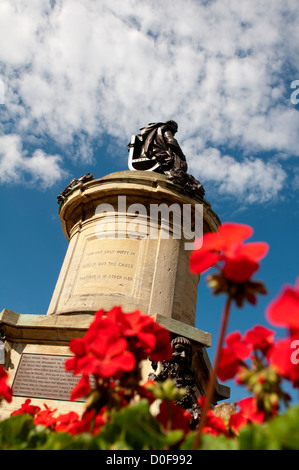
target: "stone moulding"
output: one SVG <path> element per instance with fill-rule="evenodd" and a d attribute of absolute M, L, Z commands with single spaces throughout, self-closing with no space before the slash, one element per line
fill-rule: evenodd
<path fill-rule="evenodd" d="M 77 314 L 75 318 L 68 315 L 56 316 L 51 316 L 31 314 L 21 314 L 5 309 L 0 314 L 0 330 L 7 341 L 12 342 L 20 342 L 28 344 L 54 344 L 67 345 L 72 338 L 83 336 L 92 321 L 93 316 L 85 314 L 81 316 Z"/>
<path fill-rule="evenodd" d="M 20 314 L 5 308 L 0 314 L 0 329 L 3 335 L 8 341 L 19 342 L 34 342 L 48 343 L 60 341 L 67 344 L 72 338 L 84 335 L 93 319 L 93 315 L 52 315 Z M 182 323 L 179 321 L 157 314 L 154 318 L 158 323 L 172 333 L 185 336 L 194 341 L 201 347 L 211 347 L 212 335 L 201 330 Z"/>
<path fill-rule="evenodd" d="M 206 227 L 206 231 L 216 231 L 220 223 L 219 219 L 215 212 L 211 209 L 211 205 L 206 199 L 183 192 L 180 186 L 167 180 L 166 176 L 149 172 L 137 171 L 123 171 L 121 172 L 113 173 L 104 177 L 82 184 L 76 186 L 59 208 L 60 219 L 62 223 L 63 232 L 69 241 L 70 235 L 70 227 L 66 220 L 70 212 L 76 211 L 79 207 L 83 208 L 82 203 L 85 204 L 96 200 L 98 196 L 97 191 L 100 188 L 108 196 L 122 194 L 123 188 L 119 185 L 127 184 L 126 191 L 126 196 L 135 195 L 137 190 L 149 196 L 156 196 L 156 201 L 152 200 L 152 203 L 159 201 L 162 202 L 168 201 L 172 203 L 182 203 L 194 205 L 194 203 L 204 204 L 204 223 Z"/>

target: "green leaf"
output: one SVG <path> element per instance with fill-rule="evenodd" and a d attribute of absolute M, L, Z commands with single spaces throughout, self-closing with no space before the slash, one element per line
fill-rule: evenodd
<path fill-rule="evenodd" d="M 241 430 L 239 438 L 241 450 L 299 450 L 299 430 L 298 426 L 299 418 L 299 406 L 295 407 L 291 407 L 282 415 L 280 415 L 265 423 L 261 424 L 254 424 L 248 425 Z"/>
<path fill-rule="evenodd" d="M 210 434 L 206 433 L 201 436 L 201 441 L 199 450 L 238 450 L 238 442 L 236 438 L 229 438 L 223 435 L 215 436 Z M 194 440 L 197 431 L 195 431 L 188 434 L 185 440 L 180 447 L 181 450 L 191 450 Z"/>
<path fill-rule="evenodd" d="M 271 440 L 269 434 L 269 428 L 267 423 L 259 424 L 250 424 L 246 426 L 240 431 L 239 440 L 240 450 L 278 450 L 275 440 Z"/>
<path fill-rule="evenodd" d="M 33 420 L 31 416 L 27 414 L 22 414 L 18 415 L 14 415 L 7 419 L 0 422 L 0 449 L 23 449 L 28 448 L 28 444 L 30 432 L 34 429 L 34 424 Z"/>
<path fill-rule="evenodd" d="M 282 415 L 276 418 L 269 422 L 269 430 L 270 438 L 278 444 L 280 449 L 285 450 L 299 450 L 299 429 L 298 425 L 299 421 L 299 406 L 288 408 L 286 412 Z"/>

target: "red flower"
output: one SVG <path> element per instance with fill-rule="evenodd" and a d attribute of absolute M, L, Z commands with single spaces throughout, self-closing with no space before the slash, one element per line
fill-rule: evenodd
<path fill-rule="evenodd" d="M 245 417 L 241 411 L 240 411 L 232 414 L 229 419 L 229 426 L 232 432 L 236 435 L 240 434 L 239 433 L 239 430 L 243 427 L 248 423 L 248 419 Z"/>
<path fill-rule="evenodd" d="M 72 433 L 74 426 L 78 423 L 79 419 L 79 415 L 75 412 L 71 411 L 71 412 L 65 414 L 59 415 L 56 419 L 55 428 L 54 428 L 56 432 L 68 432 Z"/>
<path fill-rule="evenodd" d="M 191 421 L 191 416 L 189 412 L 178 405 L 172 401 L 163 400 L 160 405 L 159 412 L 156 418 L 159 423 L 166 429 L 179 429 L 185 431 L 183 432 L 187 432 L 191 429 L 189 428 Z"/>
<path fill-rule="evenodd" d="M 215 436 L 222 434 L 226 435 L 227 433 L 226 426 L 224 421 L 222 417 L 216 416 L 210 408 L 207 413 L 206 419 L 202 432 L 211 434 Z M 204 406 L 205 401 L 205 397 L 198 397 L 198 402 L 201 408 L 205 407 Z"/>
<path fill-rule="evenodd" d="M 263 422 L 265 418 L 265 414 L 264 412 L 259 410 L 257 406 L 256 399 L 253 397 L 247 397 L 237 402 L 238 405 L 244 417 L 248 419 L 248 421 L 253 422 L 261 423 Z"/>
<path fill-rule="evenodd" d="M 67 360 L 65 366 L 67 370 L 73 370 L 74 375 L 81 374 L 85 376 L 94 375 L 98 378 L 121 378 L 123 373 L 133 371 L 137 362 L 146 359 L 150 354 L 152 361 L 166 360 L 171 357 L 172 351 L 169 332 L 157 324 L 149 315 L 142 315 L 139 311 L 124 313 L 120 307 L 116 307 L 106 313 L 102 310 L 96 311 L 94 320 L 83 338 L 72 339 L 69 346 L 75 356 Z M 88 385 L 86 380 L 81 379 L 74 393 L 76 394 L 81 386 L 88 390 Z"/>
<path fill-rule="evenodd" d="M 227 347 L 222 348 L 221 356 L 218 371 L 218 377 L 223 381 L 233 378 L 236 374 L 243 363 L 243 361 L 247 359 L 251 353 L 252 349 L 248 344 L 243 341 L 240 332 L 234 332 L 226 337 L 226 341 Z"/>
<path fill-rule="evenodd" d="M 203 428 L 203 433 L 208 433 L 217 436 L 221 434 L 226 434 L 226 427 L 223 418 L 215 416 L 211 410 L 209 410 L 207 416 L 206 424 Z"/>
<path fill-rule="evenodd" d="M 295 289 L 291 286 L 285 286 L 282 290 L 278 297 L 271 302 L 267 309 L 266 314 L 268 320 L 271 324 L 279 326 L 284 326 L 290 328 L 291 332 L 296 332 L 299 328 L 299 277 L 296 282 Z"/>
<path fill-rule="evenodd" d="M 73 389 L 71 393 L 70 398 L 71 401 L 75 401 L 80 398 L 83 397 L 87 397 L 91 389 L 90 385 L 89 376 L 85 376 L 83 375 L 79 380 L 77 384 Z"/>
<path fill-rule="evenodd" d="M 150 356 L 153 361 L 169 360 L 172 354 L 170 333 L 167 330 L 156 323 L 153 318 L 148 315 L 144 315 L 138 310 L 128 313 L 123 313 L 121 307 L 116 307 L 109 312 L 108 311 L 109 319 L 119 327 L 120 333 L 129 342 L 129 348 L 134 354 L 138 361 L 145 359 Z"/>
<path fill-rule="evenodd" d="M 256 325 L 253 329 L 247 332 L 244 337 L 244 341 L 252 345 L 253 349 L 257 349 L 261 351 L 265 354 L 274 343 L 274 336 L 275 332 L 260 325 Z"/>
<path fill-rule="evenodd" d="M 12 390 L 7 383 L 8 377 L 8 375 L 4 368 L 0 366 L 0 402 L 2 398 L 3 399 L 5 399 L 9 404 L 12 400 Z"/>
<path fill-rule="evenodd" d="M 132 352 L 128 351 L 128 343 L 125 338 L 121 337 L 118 325 L 103 315 L 103 311 L 96 312 L 94 320 L 86 334 L 83 338 L 76 338 L 71 341 L 69 345 L 70 349 L 76 356 L 67 360 L 65 364 L 66 370 L 73 370 L 74 375 L 81 374 L 88 376 L 93 374 L 98 377 L 109 377 L 123 373 L 125 371 L 132 371 L 135 366 L 135 358 Z"/>
<path fill-rule="evenodd" d="M 243 415 L 248 421 L 258 423 L 262 423 L 265 419 L 265 415 L 264 411 L 258 409 L 257 403 L 255 398 L 253 397 L 248 397 L 236 402 L 239 407 Z"/>
<path fill-rule="evenodd" d="M 240 409 L 241 410 L 231 415 L 229 421 L 229 426 L 232 431 L 237 435 L 239 434 L 239 430 L 244 426 L 249 423 L 261 423 L 265 421 L 265 415 L 264 411 L 258 409 L 255 397 L 248 397 L 236 402 Z"/>
<path fill-rule="evenodd" d="M 40 410 L 40 407 L 38 406 L 31 405 L 31 399 L 26 399 L 24 403 L 21 406 L 21 408 L 12 412 L 11 415 L 14 415 L 26 413 L 32 416 L 36 416 Z"/>
<path fill-rule="evenodd" d="M 78 414 L 74 412 L 70 412 L 66 414 L 58 416 L 56 420 L 55 431 L 59 432 L 65 432 L 74 435 L 87 432 L 92 432 L 94 435 L 98 433 L 103 425 L 108 421 L 104 415 L 106 411 L 104 407 L 99 414 L 98 412 L 94 420 L 94 415 L 95 411 L 87 409 L 83 414 L 81 420 L 78 415 Z"/>
<path fill-rule="evenodd" d="M 41 424 L 42 425 L 48 428 L 54 426 L 56 422 L 56 418 L 53 416 L 57 410 L 58 409 L 53 409 L 49 408 L 45 403 L 44 405 L 46 409 L 44 410 L 39 411 L 39 413 L 34 418 L 34 424 L 37 425 Z"/>
<path fill-rule="evenodd" d="M 265 256 L 268 250 L 268 244 L 261 242 L 248 243 L 244 245 L 242 242 L 253 234 L 253 229 L 247 225 L 231 223 L 224 223 L 219 227 L 219 232 L 207 233 L 197 240 L 195 244 L 195 251 L 192 252 L 190 259 L 190 269 L 192 273 L 200 274 L 212 266 L 220 262 L 223 275 L 230 280 L 239 283 L 243 283 L 249 281 L 254 272 L 259 268 L 259 260 Z"/>
<path fill-rule="evenodd" d="M 271 349 L 269 353 L 269 362 L 279 375 L 292 382 L 293 386 L 299 388 L 299 334 L 290 338 L 282 340 L 276 343 Z"/>
<path fill-rule="evenodd" d="M 269 353 L 269 361 L 276 371 L 286 379 L 291 381 L 295 387 L 299 387 L 299 360 L 298 356 L 299 344 L 299 277 L 294 288 L 288 285 L 284 287 L 281 292 L 269 305 L 266 312 L 266 315 L 269 322 L 275 325 L 289 328 L 290 333 L 290 337 L 280 341 L 272 347 Z"/>

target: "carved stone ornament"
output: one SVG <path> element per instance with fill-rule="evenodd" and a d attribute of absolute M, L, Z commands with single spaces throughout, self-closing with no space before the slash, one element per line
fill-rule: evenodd
<path fill-rule="evenodd" d="M 94 176 L 94 175 L 89 173 L 87 174 L 82 176 L 78 179 L 72 179 L 71 181 L 67 186 L 57 197 L 58 204 L 61 204 L 68 196 L 72 191 L 73 189 L 79 185 L 87 182 L 93 180 Z"/>
<path fill-rule="evenodd" d="M 152 171 L 165 174 L 170 181 L 183 187 L 184 191 L 190 192 L 203 198 L 205 192 L 203 186 L 191 175 L 186 172 L 188 168 L 186 158 L 174 136 L 178 129 L 178 125 L 174 120 L 169 120 L 165 122 L 151 123 L 145 127 L 140 129 L 140 134 L 136 135 L 132 135 L 131 140 L 128 146 L 129 153 L 128 164 L 130 170 L 135 170 Z"/>
<path fill-rule="evenodd" d="M 161 364 L 161 369 L 159 373 L 150 373 L 148 378 L 155 381 L 163 382 L 170 378 L 173 381 L 178 389 L 186 389 L 186 394 L 180 399 L 176 403 L 180 406 L 188 411 L 193 418 L 189 428 L 193 429 L 197 426 L 201 413 L 201 408 L 199 407 L 195 391 L 195 374 L 192 365 L 192 345 L 190 341 L 184 337 L 178 336 L 172 340 L 171 344 L 173 348 L 172 358 L 168 361 L 163 361 Z M 155 371 L 157 367 L 157 363 L 152 363 L 153 368 Z"/>

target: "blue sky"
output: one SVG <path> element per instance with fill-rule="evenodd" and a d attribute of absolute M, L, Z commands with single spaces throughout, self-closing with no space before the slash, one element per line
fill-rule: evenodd
<path fill-rule="evenodd" d="M 299 152 L 299 106 L 293 82 L 299 79 L 299 8 L 297 0 L 251 0 L 219 0 L 202 2 L 194 0 L 159 1 L 109 0 L 58 0 L 46 1 L 2 0 L 0 6 L 0 169 L 0 202 L 2 211 L 0 306 L 25 314 L 46 314 L 67 247 L 59 219 L 56 197 L 72 178 L 91 172 L 98 178 L 110 173 L 127 169 L 127 145 L 132 135 L 149 122 L 175 119 L 179 125 L 178 140 L 187 158 L 190 173 L 200 180 L 206 191 L 206 198 L 222 221 L 231 221 L 250 224 L 255 230 L 253 241 L 267 241 L 271 248 L 256 277 L 266 283 L 269 295 L 259 298 L 258 306 L 233 311 L 228 330 L 244 332 L 255 324 L 265 324 L 264 308 L 286 282 L 294 285 L 299 272 L 298 240 Z M 196 326 L 211 333 L 216 340 L 224 297 L 212 298 L 203 277 L 199 290 Z M 231 399 L 236 400 L 242 391 L 233 387 Z M 214 351 L 213 346 L 209 351 L 212 360 Z"/>

